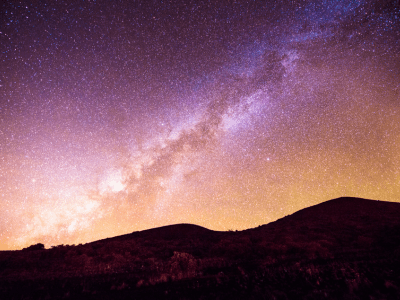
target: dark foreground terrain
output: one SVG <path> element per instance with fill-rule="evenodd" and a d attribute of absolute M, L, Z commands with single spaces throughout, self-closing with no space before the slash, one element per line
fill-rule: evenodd
<path fill-rule="evenodd" d="M 0 251 L 0 299 L 400 299 L 400 204 L 353 198 L 338 198 L 300 211 L 269 224 L 239 232 L 216 232 L 195 225 L 183 224 L 162 227 L 76 246 L 60 246 L 42 250 L 40 244 L 20 251 Z"/>

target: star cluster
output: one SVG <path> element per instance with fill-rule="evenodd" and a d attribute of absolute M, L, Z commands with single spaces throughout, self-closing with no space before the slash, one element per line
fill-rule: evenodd
<path fill-rule="evenodd" d="M 400 202 L 400 7 L 397 1 L 210 1 L 88 1 L 7 1 L 1 6 L 0 41 L 0 249 L 18 249 L 39 242 L 47 245 L 77 244 L 148 228 L 177 223 L 193 223 L 215 230 L 244 229 L 268 223 L 302 208 L 341 196 L 352 196 Z"/>

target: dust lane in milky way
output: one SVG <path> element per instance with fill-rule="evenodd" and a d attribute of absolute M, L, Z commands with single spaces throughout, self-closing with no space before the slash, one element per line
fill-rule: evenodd
<path fill-rule="evenodd" d="M 46 245 L 76 244 L 153 227 L 183 222 L 201 225 L 214 230 L 243 229 L 268 223 L 302 208 L 339 196 L 352 196 L 400 202 L 400 10 L 398 1 L 299 1 L 261 2 L 257 1 L 169 1 L 137 2 L 73 1 L 66 3 L 43 1 L 36 3 L 9 1 L 2 5 L 0 67 L 0 249 L 19 249 L 40 241 Z"/>

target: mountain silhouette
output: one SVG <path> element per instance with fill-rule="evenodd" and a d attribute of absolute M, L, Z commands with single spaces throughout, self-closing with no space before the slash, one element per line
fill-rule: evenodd
<path fill-rule="evenodd" d="M 139 231 L 128 234 L 106 239 L 97 241 L 94 243 L 101 243 L 105 241 L 120 241 L 137 238 L 152 239 L 161 239 L 168 240 L 183 239 L 190 238 L 194 236 L 203 236 L 212 235 L 214 231 L 208 229 L 197 225 L 182 223 L 184 224 L 177 224 Z"/>
<path fill-rule="evenodd" d="M 178 224 L 145 230 L 80 245 L 65 245 L 44 249 L 42 244 L 33 245 L 20 251 L 0 251 L 0 295 L 6 299 L 303 299 L 399 299 L 400 291 L 400 204 L 396 203 L 355 198 L 343 197 L 303 209 L 269 224 L 241 231 L 215 231 L 193 224 Z"/>

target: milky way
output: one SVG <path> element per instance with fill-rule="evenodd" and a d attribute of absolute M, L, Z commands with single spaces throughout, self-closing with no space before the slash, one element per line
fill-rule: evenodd
<path fill-rule="evenodd" d="M 156 1 L 149 1 L 27 1 L 7 1 L 1 6 L 0 37 L 0 249 L 19 249 L 40 241 L 48 247 L 60 244 L 76 244 L 168 224 L 193 223 L 215 230 L 241 230 L 270 222 L 308 206 L 341 196 L 351 196 L 400 202 L 400 9 L 398 1 L 223 1 Z"/>

